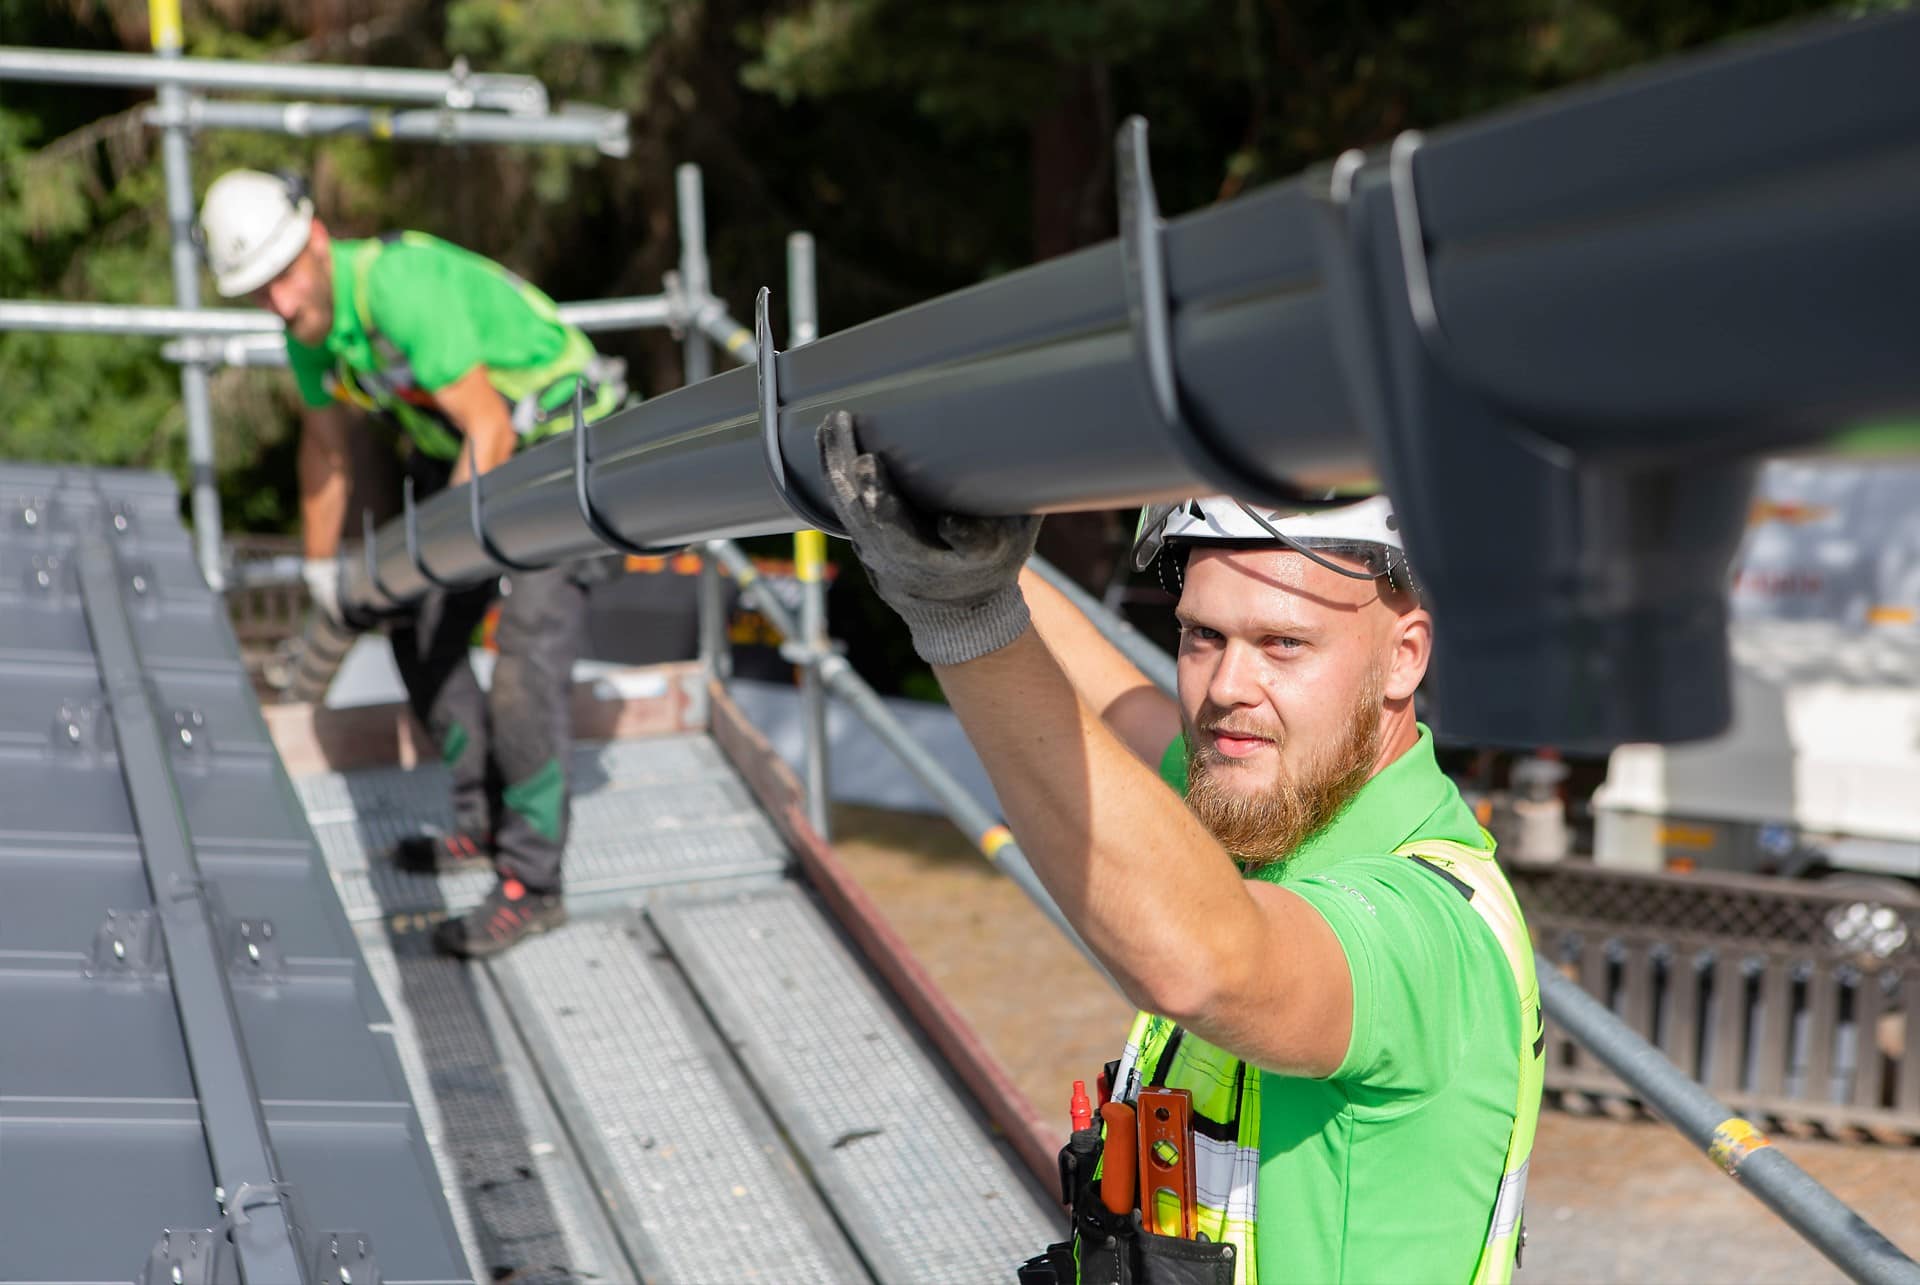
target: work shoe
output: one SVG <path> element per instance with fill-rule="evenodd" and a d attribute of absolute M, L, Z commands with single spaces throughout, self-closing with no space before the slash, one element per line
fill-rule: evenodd
<path fill-rule="evenodd" d="M 525 937 L 562 925 L 567 917 L 561 894 L 534 892 L 511 876 L 502 878 L 479 906 L 465 915 L 442 922 L 435 931 L 435 944 L 444 952 L 470 958 L 499 954 Z"/>
<path fill-rule="evenodd" d="M 447 873 L 470 869 L 482 864 L 490 864 L 493 858 L 490 844 L 466 832 L 433 830 L 410 835 L 401 839 L 388 850 L 388 859 L 399 869 L 419 874 Z"/>

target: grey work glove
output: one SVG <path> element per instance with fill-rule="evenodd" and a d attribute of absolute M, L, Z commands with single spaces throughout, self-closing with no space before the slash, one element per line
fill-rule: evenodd
<path fill-rule="evenodd" d="M 881 458 L 860 451 L 851 414 L 837 411 L 824 421 L 816 434 L 822 466 L 837 515 L 878 593 L 907 622 L 917 654 L 936 666 L 961 664 L 1007 646 L 1025 630 L 1030 616 L 1018 585 L 1018 574 L 1033 550 L 1040 522 L 1038 517 L 985 518 L 920 514 L 895 488 Z"/>
<path fill-rule="evenodd" d="M 302 578 L 314 608 L 331 623 L 337 627 L 342 625 L 344 619 L 340 599 L 340 566 L 334 558 L 310 558 L 303 561 L 301 570 Z"/>

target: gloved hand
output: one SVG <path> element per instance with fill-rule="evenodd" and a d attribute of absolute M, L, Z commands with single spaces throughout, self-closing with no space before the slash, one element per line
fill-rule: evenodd
<path fill-rule="evenodd" d="M 337 627 L 345 624 L 340 603 L 340 570 L 338 560 L 323 558 L 309 558 L 302 563 L 301 574 L 314 608 Z"/>
<path fill-rule="evenodd" d="M 916 653 L 937 666 L 963 663 L 1007 646 L 1026 628 L 1030 615 L 1018 585 L 1018 574 L 1033 550 L 1040 522 L 1038 517 L 986 518 L 920 514 L 895 490 L 882 459 L 859 451 L 852 415 L 837 411 L 824 421 L 816 434 L 822 466 L 838 516 L 878 593 L 908 623 Z"/>

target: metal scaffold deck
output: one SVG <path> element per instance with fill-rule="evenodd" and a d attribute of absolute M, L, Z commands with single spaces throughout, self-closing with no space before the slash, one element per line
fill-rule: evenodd
<path fill-rule="evenodd" d="M 1025 1171 L 990 1134 L 967 1095 L 891 1002 L 801 880 L 790 876 L 787 846 L 714 740 L 702 734 L 579 745 L 571 768 L 579 786 L 568 858 L 571 923 L 484 965 L 467 967 L 432 954 L 430 925 L 482 896 L 488 875 L 407 876 L 369 857 L 401 833 L 449 820 L 441 768 L 382 768 L 300 777 L 295 784 L 382 995 L 470 1257 L 481 1277 L 515 1269 L 514 1281 L 614 1280 L 685 1281 L 995 1280 L 1053 1236 L 1055 1222 Z"/>

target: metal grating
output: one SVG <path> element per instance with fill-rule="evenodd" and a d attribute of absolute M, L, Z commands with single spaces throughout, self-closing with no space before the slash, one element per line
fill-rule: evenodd
<path fill-rule="evenodd" d="M 487 984 L 483 976 L 433 951 L 427 932 L 386 935 L 373 926 L 360 932 L 362 947 L 383 986 L 394 1009 L 408 1013 L 406 1033 L 431 1101 L 436 1159 L 449 1191 L 460 1195 L 452 1203 L 482 1280 L 512 1279 L 518 1285 L 561 1285 L 607 1275 L 582 1234 L 567 1236 L 554 1186 L 557 1146 L 520 1110 L 499 1045 L 499 1033 L 491 1028 L 476 990 Z"/>
<path fill-rule="evenodd" d="M 389 1025 L 409 1092 L 413 1099 L 443 1190 L 454 1190 L 459 1173 L 448 1151 L 446 1123 L 433 1087 L 432 1077 L 401 980 L 400 967 L 386 937 L 378 927 L 359 930 L 356 935 L 369 972 L 390 1014 Z M 481 1262 L 471 1217 L 464 1200 L 449 1200 L 449 1205 L 470 1270 L 474 1271 L 476 1280 L 482 1279 L 478 1266 Z"/>
<path fill-rule="evenodd" d="M 1058 1237 L 1057 1222 L 1009 1155 L 990 1138 L 956 1088 L 922 1049 L 825 919 L 796 885 L 781 884 L 748 891 L 655 901 L 648 912 L 803 1154 L 878 1278 L 887 1281 L 1004 1282 L 1014 1266 Z"/>
<path fill-rule="evenodd" d="M 729 1092 L 727 1058 L 710 1031 L 673 996 L 675 973 L 645 926 L 630 918 L 577 921 L 558 932 L 531 940 L 491 965 L 558 1097 L 574 1099 L 601 1154 L 601 1181 L 616 1203 L 615 1220 L 649 1282 L 842 1282 L 860 1275 L 851 1257 L 833 1243 L 830 1221 L 792 1167 L 771 1123 L 743 1091 Z"/>
<path fill-rule="evenodd" d="M 785 845 L 713 744 L 705 738 L 672 738 L 577 746 L 572 764 L 576 791 L 565 869 L 568 892 L 576 896 L 625 891 L 684 881 L 773 873 L 786 867 Z M 484 896 L 493 876 L 483 869 L 433 877 L 398 872 L 378 856 L 404 835 L 450 822 L 446 771 L 436 763 L 409 770 L 384 768 L 307 777 L 295 782 L 349 918 L 363 922 L 394 911 L 470 908 Z"/>

